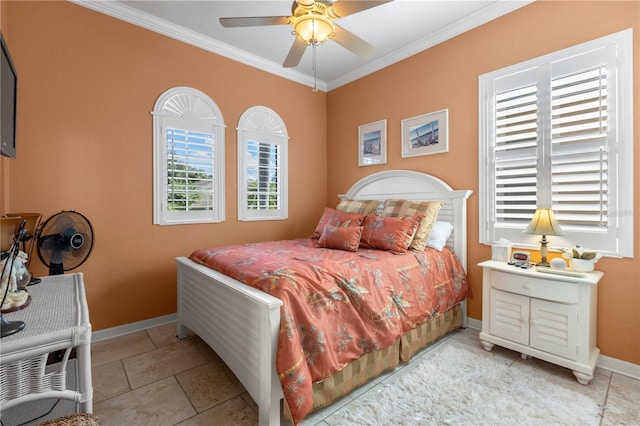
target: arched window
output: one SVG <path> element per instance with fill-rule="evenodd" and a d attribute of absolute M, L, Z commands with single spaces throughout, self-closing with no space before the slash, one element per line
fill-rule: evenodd
<path fill-rule="evenodd" d="M 288 215 L 288 136 L 286 128 L 280 116 L 268 107 L 256 106 L 245 111 L 240 118 L 237 131 L 238 167 L 238 219 L 246 221 L 257 220 L 269 220 L 286 219 Z"/>
<path fill-rule="evenodd" d="M 207 95 L 195 89 L 187 87 L 175 87 L 164 92 L 156 101 L 153 112 L 154 144 L 154 224 L 167 225 L 172 224 L 222 222 L 225 217 L 224 188 L 224 122 L 219 108 Z"/>

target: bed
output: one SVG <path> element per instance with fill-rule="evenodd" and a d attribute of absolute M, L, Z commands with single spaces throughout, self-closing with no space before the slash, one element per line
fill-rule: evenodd
<path fill-rule="evenodd" d="M 279 425 L 282 410 L 297 423 L 301 418 L 299 412 L 290 411 L 292 400 L 281 403 L 284 397 L 283 382 L 290 397 L 290 382 L 284 380 L 285 373 L 279 375 L 276 367 L 281 323 L 286 327 L 287 315 L 282 300 L 241 282 L 238 273 L 227 275 L 202 264 L 202 259 L 179 257 L 177 261 L 177 284 L 178 296 L 177 337 L 186 338 L 189 329 L 204 340 L 223 360 L 235 374 L 259 406 L 259 425 Z M 402 331 L 392 344 L 369 351 L 341 366 L 338 371 L 313 383 L 313 398 L 311 411 L 321 407 L 350 392 L 356 387 L 409 359 L 417 351 L 459 327 L 466 326 L 466 302 L 462 300 L 422 322 L 418 321 L 410 329 Z M 341 200 L 376 200 L 383 204 L 386 200 L 443 201 L 437 216 L 438 221 L 450 223 L 453 227 L 443 252 L 454 253 L 462 269 L 466 271 L 466 201 L 471 194 L 470 190 L 453 190 L 448 184 L 433 176 L 413 171 L 392 170 L 372 174 L 355 183 L 345 194 L 340 196 Z M 285 318 L 281 319 L 281 312 L 285 312 Z"/>

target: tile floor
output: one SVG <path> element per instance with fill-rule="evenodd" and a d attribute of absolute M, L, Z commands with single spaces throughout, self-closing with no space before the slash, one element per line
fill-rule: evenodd
<path fill-rule="evenodd" d="M 257 406 L 235 377 L 215 353 L 197 335 L 181 341 L 175 337 L 175 324 L 167 325 L 92 344 L 93 383 L 94 387 L 94 412 L 104 426 L 117 425 L 189 426 L 194 425 L 257 425 Z M 604 370 L 598 369 L 592 382 L 584 389 L 600 398 L 605 406 L 601 425 L 640 425 L 640 381 Z M 406 366 L 402 366 L 305 419 L 303 426 L 319 425 L 326 426 L 332 425 L 331 414 L 368 392 L 373 392 L 380 383 L 402 373 Z M 514 363 L 531 363 L 555 380 L 574 383 L 580 388 L 570 371 L 535 359 L 521 360 L 519 353 L 495 346 L 494 351 L 512 359 Z M 427 356 L 443 345 L 472 345 L 482 353 L 477 330 L 466 329 L 449 336 L 433 347 L 422 352 L 419 356 Z"/>

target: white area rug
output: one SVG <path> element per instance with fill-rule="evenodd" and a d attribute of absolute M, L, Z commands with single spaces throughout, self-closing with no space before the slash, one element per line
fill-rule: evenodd
<path fill-rule="evenodd" d="M 601 408 L 596 400 L 578 391 L 550 382 L 532 368 L 517 368 L 509 365 L 505 359 L 454 346 L 444 345 L 433 356 L 418 361 L 418 365 L 407 373 L 392 383 L 378 386 L 380 392 L 372 392 L 342 408 L 328 419 L 331 425 L 520 425 L 599 425 Z"/>

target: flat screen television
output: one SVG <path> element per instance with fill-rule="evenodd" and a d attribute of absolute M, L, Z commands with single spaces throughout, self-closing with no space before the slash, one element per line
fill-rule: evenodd
<path fill-rule="evenodd" d="M 16 158 L 16 101 L 17 75 L 7 47 L 1 33 L 0 36 L 1 51 L 0 60 L 0 151 L 1 155 L 13 158 Z"/>

